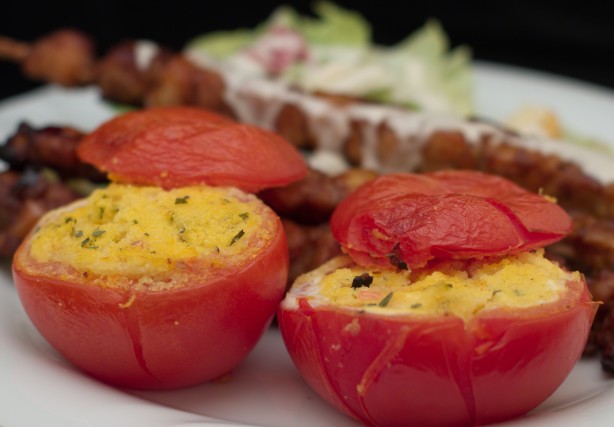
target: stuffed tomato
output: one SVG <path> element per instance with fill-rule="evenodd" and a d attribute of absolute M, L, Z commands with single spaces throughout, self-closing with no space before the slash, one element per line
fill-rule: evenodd
<path fill-rule="evenodd" d="M 279 308 L 278 319 L 286 346 L 305 381 L 335 408 L 365 424 L 380 426 L 466 426 L 487 424 L 504 420 L 529 412 L 552 394 L 568 375 L 584 347 L 596 309 L 581 274 L 564 270 L 544 257 L 540 242 L 550 242 L 565 234 L 569 223 L 553 202 L 525 192 L 501 179 L 475 173 L 455 172 L 420 176 L 404 175 L 382 178 L 365 185 L 342 203 L 334 214 L 331 227 L 348 254 L 334 259 L 320 268 L 297 279 Z M 535 216 L 535 201 L 556 217 L 549 225 Z M 467 182 L 486 184 L 494 179 L 505 184 L 489 190 L 487 185 L 474 185 Z M 490 205 L 496 209 L 490 216 L 471 217 L 474 213 L 488 211 Z M 464 204 L 464 212 L 442 209 L 446 205 L 454 207 Z M 453 175 L 456 188 L 445 188 Z"/>
<path fill-rule="evenodd" d="M 247 356 L 270 323 L 285 289 L 288 267 L 287 245 L 281 222 L 274 212 L 253 195 L 235 187 L 253 188 L 242 169 L 247 166 L 239 161 L 234 170 L 227 161 L 223 174 L 208 172 L 208 162 L 192 163 L 192 176 L 184 167 L 196 157 L 230 158 L 239 145 L 236 140 L 226 146 L 216 138 L 209 152 L 198 146 L 209 144 L 210 113 L 183 108 L 144 111 L 117 118 L 93 133 L 84 143 L 85 156 L 112 150 L 111 164 L 123 166 L 115 171 L 124 181 L 93 192 L 88 198 L 47 214 L 18 249 L 13 262 L 13 275 L 18 294 L 27 314 L 40 332 L 62 355 L 96 378 L 115 385 L 137 388 L 164 389 L 188 386 L 219 377 L 229 372 Z M 169 169 L 161 174 L 151 162 L 127 163 L 123 159 L 134 154 L 134 141 L 140 138 L 157 147 L 148 150 L 164 154 Z M 259 183 L 291 181 L 306 168 L 297 152 L 291 175 L 262 176 Z M 250 134 L 252 128 L 242 129 L 234 134 L 232 121 L 220 118 L 226 135 L 238 139 Z M 261 138 L 257 147 L 272 149 L 261 130 L 254 130 Z M 254 149 L 249 138 L 242 141 L 244 150 Z M 280 143 L 275 135 L 269 134 L 275 146 Z M 215 186 L 221 175 L 226 186 Z M 180 172 L 171 168 L 173 163 L 181 165 Z M 191 129 L 187 143 L 185 125 Z"/>

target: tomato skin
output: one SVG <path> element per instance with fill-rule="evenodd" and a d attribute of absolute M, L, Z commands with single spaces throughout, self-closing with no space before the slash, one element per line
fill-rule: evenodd
<path fill-rule="evenodd" d="M 202 283 L 198 271 L 194 271 L 194 281 L 189 287 L 158 291 L 137 290 L 133 295 L 126 290 L 114 289 L 112 285 L 105 287 L 59 280 L 52 277 L 34 277 L 24 272 L 28 258 L 19 252 L 26 251 L 23 244 L 17 252 L 13 266 L 13 276 L 18 295 L 31 321 L 52 346 L 73 363 L 96 378 L 117 386 L 145 389 L 169 389 L 193 385 L 222 376 L 238 365 L 254 347 L 270 323 L 285 289 L 288 265 L 287 245 L 280 221 L 276 218 L 273 241 L 256 259 L 237 269 L 223 271 L 213 280 Z"/>
<path fill-rule="evenodd" d="M 233 186 L 248 192 L 256 192 L 269 187 L 282 186 L 303 178 L 307 172 L 306 164 L 298 151 L 280 136 L 255 126 L 240 124 L 220 115 L 193 107 L 158 107 L 123 114 L 105 123 L 86 137 L 78 147 L 77 152 L 80 159 L 109 173 L 112 180 L 139 185 L 153 185 L 168 189 L 193 185 Z"/>
<path fill-rule="evenodd" d="M 469 259 L 510 255 L 545 246 L 561 239 L 571 230 L 571 219 L 561 207 L 543 197 L 526 191 L 503 178 L 472 171 L 444 171 L 428 174 L 396 174 L 379 177 L 361 187 L 338 205 L 331 218 L 331 229 L 336 239 L 357 263 L 367 265 L 389 266 L 401 260 L 410 268 L 422 267 L 434 260 Z"/>
<path fill-rule="evenodd" d="M 461 319 L 453 316 L 424 318 L 378 315 L 327 306 L 312 306 L 306 296 L 298 296 L 296 305 L 282 303 L 278 312 L 278 319 L 283 338 L 295 364 L 308 384 L 337 409 L 367 425 L 382 426 L 466 426 L 493 423 L 524 414 L 544 401 L 566 378 L 583 350 L 597 305 L 592 302 L 584 281 L 568 282 L 569 295 L 556 302 L 531 308 L 480 313 L 466 325 Z"/>

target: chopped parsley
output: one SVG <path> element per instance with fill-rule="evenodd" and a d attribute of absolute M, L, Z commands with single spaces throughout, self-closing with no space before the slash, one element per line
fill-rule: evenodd
<path fill-rule="evenodd" d="M 237 242 L 238 240 L 242 238 L 244 234 L 245 234 L 243 229 L 241 229 L 232 239 L 229 245 L 230 246 Z"/>
<path fill-rule="evenodd" d="M 394 293 L 395 292 L 391 292 L 387 294 L 378 304 L 379 307 L 386 307 L 392 298 Z"/>
<path fill-rule="evenodd" d="M 187 204 L 190 196 L 188 195 L 187 195 L 183 197 L 179 197 L 175 199 L 175 203 L 176 205 L 181 204 Z"/>
<path fill-rule="evenodd" d="M 94 230 L 92 234 L 93 237 L 98 237 L 105 233 L 105 230 L 101 230 L 97 228 L 97 229 Z"/>

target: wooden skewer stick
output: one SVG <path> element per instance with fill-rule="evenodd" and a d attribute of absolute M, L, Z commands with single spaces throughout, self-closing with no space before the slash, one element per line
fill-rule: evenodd
<path fill-rule="evenodd" d="M 23 42 L 4 36 L 0 35 L 0 59 L 20 63 L 24 61 L 30 53 L 33 47 L 28 43 Z"/>

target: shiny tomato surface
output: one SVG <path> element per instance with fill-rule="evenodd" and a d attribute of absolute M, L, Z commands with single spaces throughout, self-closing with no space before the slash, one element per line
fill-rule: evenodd
<path fill-rule="evenodd" d="M 493 423 L 521 415 L 534 408 L 551 395 L 567 376 L 583 350 L 596 308 L 583 281 L 567 283 L 568 293 L 556 302 L 523 309 L 483 311 L 466 323 L 461 318 L 453 316 L 418 317 L 409 315 L 384 315 L 326 305 L 312 305 L 308 296 L 291 290 L 278 311 L 278 320 L 285 343 L 292 358 L 307 383 L 331 404 L 344 413 L 367 425 L 380 426 L 469 426 Z"/>
<path fill-rule="evenodd" d="M 278 320 L 286 346 L 300 372 L 311 387 L 336 408 L 366 425 L 383 426 L 468 426 L 494 423 L 524 414 L 546 400 L 565 379 L 582 353 L 596 309 L 582 277 L 576 274 L 564 276 L 561 294 L 552 300 L 537 300 L 526 305 L 489 306 L 495 293 L 465 318 L 446 310 L 448 301 L 439 298 L 441 309 L 413 315 L 409 306 L 399 311 L 386 311 L 386 297 L 375 304 L 377 311 L 366 306 L 348 307 L 360 298 L 360 293 L 351 293 L 354 299 L 320 298 L 320 282 L 328 273 L 347 266 L 334 261 L 299 278 L 292 287 L 278 310 Z M 437 267 L 457 266 L 459 273 L 473 274 L 460 268 L 477 260 L 498 259 L 539 248 L 563 238 L 571 229 L 570 217 L 550 199 L 524 190 L 503 178 L 470 171 L 446 171 L 423 175 L 403 174 L 383 176 L 360 187 L 337 207 L 330 222 L 333 234 L 357 266 L 369 267 L 380 274 L 386 270 L 439 272 Z M 358 275 L 351 283 L 351 288 L 366 286 L 363 282 Z"/>
<path fill-rule="evenodd" d="M 434 260 L 467 259 L 509 255 L 545 246 L 561 239 L 571 230 L 571 220 L 562 208 L 546 197 L 528 192 L 503 178 L 474 171 L 445 171 L 426 174 L 395 174 L 380 177 L 364 185 L 339 204 L 331 219 L 331 229 L 335 237 L 349 255 L 359 263 L 368 265 L 421 267 Z"/>
<path fill-rule="evenodd" d="M 192 385 L 222 376 L 239 364 L 254 347 L 271 321 L 286 286 L 288 263 L 287 243 L 279 219 L 275 218 L 270 228 L 273 239 L 263 246 L 257 257 L 238 260 L 229 265 L 217 268 L 214 274 L 197 266 L 191 269 L 192 282 L 177 289 L 152 290 L 145 288 L 123 288 L 114 286 L 113 277 L 109 277 L 107 286 L 92 285 L 85 276 L 82 280 L 61 280 L 63 265 L 57 265 L 57 274 L 33 275 L 28 273 L 34 261 L 27 254 L 28 240 L 21 246 L 14 258 L 13 275 L 18 295 L 31 321 L 51 345 L 74 364 L 98 379 L 118 386 L 148 389 L 167 389 Z"/>
<path fill-rule="evenodd" d="M 258 228 L 262 233 L 249 242 L 249 249 L 227 258 L 217 258 L 213 255 L 182 259 L 179 273 L 171 268 L 166 277 L 145 286 L 140 285 L 151 280 L 145 267 L 141 277 L 133 277 L 123 264 L 102 279 L 91 280 L 97 272 L 79 271 L 71 265 L 59 261 L 48 262 L 41 270 L 28 250 L 30 242 L 27 238 L 14 257 L 13 272 L 16 288 L 27 314 L 41 333 L 61 354 L 94 377 L 119 386 L 152 389 L 166 389 L 192 385 L 224 375 L 240 363 L 256 344 L 270 323 L 285 290 L 288 271 L 288 249 L 280 218 L 262 203 L 259 213 L 266 219 Z M 131 112 L 108 121 L 84 139 L 78 148 L 80 158 L 109 173 L 111 180 L 136 186 L 149 185 L 166 189 L 202 185 L 233 187 L 249 192 L 255 192 L 268 187 L 288 184 L 306 175 L 306 166 L 300 153 L 281 137 L 262 129 L 237 123 L 229 119 L 201 109 L 188 107 L 165 107 Z M 226 222 L 213 220 L 213 227 L 224 227 Z M 208 206 L 198 216 L 207 220 Z M 167 219 L 172 225 L 174 218 L 171 210 Z M 187 196 L 174 202 L 187 204 Z M 181 274 L 181 281 L 173 281 L 177 274 Z M 162 252 L 151 251 L 164 259 Z"/>
<path fill-rule="evenodd" d="M 205 110 L 193 107 L 158 107 L 124 114 L 107 122 L 86 137 L 77 150 L 79 156 L 84 162 L 92 164 L 109 173 L 112 180 L 141 185 L 156 185 L 167 189 L 191 185 L 206 184 L 216 186 L 233 186 L 248 192 L 256 192 L 265 188 L 285 185 L 304 177 L 307 171 L 305 163 L 300 153 L 280 136 L 255 126 L 240 124 L 230 119 Z"/>

